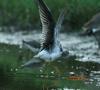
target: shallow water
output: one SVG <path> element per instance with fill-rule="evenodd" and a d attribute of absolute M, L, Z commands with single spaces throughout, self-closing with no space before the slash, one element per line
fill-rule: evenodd
<path fill-rule="evenodd" d="M 64 50 L 68 50 L 70 54 L 78 56 L 77 57 L 76 61 L 77 60 L 82 61 L 94 61 L 100 63 L 100 51 L 98 49 L 98 45 L 94 37 L 91 36 L 91 37 L 86 36 L 84 37 L 79 36 L 77 33 L 62 33 L 60 36 L 61 43 L 64 49 Z M 34 31 L 29 33 L 25 32 L 18 32 L 10 34 L 6 33 L 0 33 L 0 42 L 2 43 L 13 44 L 21 46 L 22 44 L 22 40 L 31 41 L 31 40 L 35 40 L 39 42 L 40 42 L 41 34 L 42 33 Z"/>
<path fill-rule="evenodd" d="M 72 54 L 78 56 L 77 60 L 82 61 L 94 61 L 100 63 L 100 52 L 98 48 L 98 45 L 94 37 L 90 36 L 92 37 L 84 36 L 86 37 L 82 37 L 74 33 L 70 34 L 65 35 L 65 38 L 62 39 L 64 40 L 61 40 L 64 47 L 66 49 Z M 62 36 L 63 38 L 63 35 Z"/>
<path fill-rule="evenodd" d="M 41 64 L 36 65 L 35 63 L 34 66 L 26 68 L 20 69 L 17 68 L 22 64 L 25 63 L 32 58 L 33 54 L 30 50 L 24 49 L 20 49 L 18 46 L 5 44 L 0 44 L 0 78 L 1 76 L 0 81 L 6 82 L 10 82 L 8 83 L 4 83 L 4 87 L 3 84 L 0 83 L 0 89 L 11 90 L 33 90 L 34 87 L 46 88 L 43 90 L 100 90 L 100 64 L 96 61 L 94 61 L 98 63 L 90 62 L 82 62 L 82 57 L 80 56 L 78 60 L 73 60 L 76 58 L 70 57 L 65 59 L 52 62 L 45 62 Z M 75 54 L 74 53 L 78 52 L 77 56 L 78 55 L 80 54 L 78 51 L 79 49 L 80 53 L 81 51 L 80 49 L 81 47 L 80 43 L 85 47 L 83 48 L 87 48 L 87 45 L 82 41 L 81 40 L 83 39 L 78 38 L 78 36 L 77 35 L 73 33 L 74 34 L 65 35 L 61 34 L 62 43 L 65 50 L 69 50 L 71 54 Z M 2 74 L 2 68 L 3 64 L 4 65 L 4 69 L 3 70 L 8 70 L 3 72 L 6 72 Z M 95 43 L 93 39 L 92 41 L 92 38 L 89 38 L 91 42 Z M 83 51 L 82 52 L 88 52 L 83 49 L 82 49 Z M 65 43 L 65 37 L 66 39 L 68 42 Z M 8 84 L 10 89 L 6 89 L 8 88 L 7 86 Z M 80 47 L 77 47 L 77 44 L 80 45 Z M 91 43 L 90 43 L 88 47 L 91 46 Z M 73 35 L 73 38 L 71 38 L 71 35 Z M 30 38 L 27 38 L 27 40 L 30 40 Z M 89 41 L 85 40 L 85 43 Z M 10 44 L 14 44 L 13 42 L 11 43 L 10 41 Z M 35 83 L 35 86 L 32 85 Z M 85 54 L 83 54 L 81 53 L 83 55 L 87 55 Z M 41 89 L 37 89 L 35 90 L 39 90 Z M 75 42 L 72 41 L 73 39 Z M 19 44 L 18 41 L 17 44 Z M 11 40 L 14 41 L 16 40 Z M 67 40 L 72 40 L 70 41 Z M 82 36 L 81 38 L 83 38 Z M 72 47 L 73 45 L 73 49 Z M 88 50 L 90 50 L 89 48 Z M 88 59 L 87 61 L 89 61 Z M 7 64 L 7 68 L 6 66 Z M 9 66 L 10 64 L 10 68 Z M 6 77 L 3 77 L 4 76 Z"/>

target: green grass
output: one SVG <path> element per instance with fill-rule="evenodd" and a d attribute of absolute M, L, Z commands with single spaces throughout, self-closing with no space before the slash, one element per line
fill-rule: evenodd
<path fill-rule="evenodd" d="M 56 62 L 56 61 L 49 63 L 47 62 L 43 63 L 42 68 L 40 67 L 35 67 L 19 69 L 17 72 L 16 69 L 18 67 L 25 62 L 32 58 L 33 54 L 32 52 L 25 49 L 21 49 L 17 46 L 12 45 L 0 44 L 0 90 L 4 88 L 6 90 L 40 90 L 45 90 L 53 88 L 69 88 L 82 89 L 89 90 L 89 89 L 84 83 L 82 80 L 70 80 L 68 79 L 69 75 L 69 72 L 73 72 L 72 71 L 78 74 L 81 72 L 87 74 L 86 69 L 89 69 L 89 71 L 94 70 L 100 70 L 99 67 L 100 65 L 98 63 L 90 62 L 82 63 L 84 62 L 76 61 L 73 59 L 76 57 L 71 57 L 67 59 L 63 59 L 62 62 Z M 40 74 L 44 74 L 45 77 L 43 78 L 40 77 Z M 78 70 L 77 71 L 76 67 L 84 67 L 82 68 Z M 40 72 L 40 70 L 41 68 L 43 72 Z M 53 75 L 55 77 L 49 77 Z M 53 70 L 54 74 L 51 73 Z M 95 89 L 95 86 L 91 86 L 94 87 Z M 64 78 L 64 79 L 62 78 L 63 76 Z M 94 69 L 93 67 L 94 65 Z M 89 75 L 89 72 L 88 73 Z"/>
<path fill-rule="evenodd" d="M 0 3 L 0 26 L 14 26 L 18 29 L 32 29 L 38 27 L 40 22 L 38 10 L 37 6 L 35 2 L 35 0 L 19 0 L 21 1 L 15 0 L 1 0 Z M 65 20 L 64 24 L 66 29 L 67 29 L 67 22 L 69 26 L 69 27 L 74 28 L 81 28 L 82 25 L 96 13 L 100 11 L 100 0 L 85 0 L 87 1 L 83 0 L 44 0 L 51 10 L 54 15 L 55 21 L 59 15 L 61 9 L 66 7 L 66 10 L 68 10 L 68 12 L 66 16 L 65 15 Z"/>

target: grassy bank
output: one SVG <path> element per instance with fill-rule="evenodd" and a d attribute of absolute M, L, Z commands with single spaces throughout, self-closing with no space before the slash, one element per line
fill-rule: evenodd
<path fill-rule="evenodd" d="M 34 1 L 36 0 L 19 0 L 21 1 L 15 0 L 0 0 L 0 26 L 13 26 L 18 28 L 19 29 L 29 29 L 38 27 L 40 22 L 38 12 L 38 10 L 35 2 Z M 67 29 L 67 24 L 71 26 L 69 27 L 76 28 L 80 28 L 83 24 L 85 22 L 90 18 L 91 18 L 91 16 L 100 11 L 100 0 L 85 0 L 87 1 L 83 0 L 44 0 L 50 8 L 54 15 L 54 17 L 58 17 L 60 9 L 66 7 L 66 10 L 68 10 L 68 13 L 65 18 L 65 22 L 64 24 Z"/>

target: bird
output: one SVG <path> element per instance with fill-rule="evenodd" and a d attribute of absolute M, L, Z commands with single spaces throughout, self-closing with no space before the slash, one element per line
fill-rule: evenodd
<path fill-rule="evenodd" d="M 52 61 L 62 56 L 63 52 L 63 49 L 59 39 L 59 34 L 61 27 L 61 26 L 63 22 L 65 13 L 65 9 L 61 10 L 63 11 L 61 12 L 59 17 L 57 23 L 55 23 L 52 15 L 49 9 L 45 3 L 44 4 L 43 0 L 37 0 L 38 7 L 40 16 L 40 18 L 42 25 L 42 34 L 41 47 L 38 54 L 33 57 L 38 58 L 49 61 Z"/>
<path fill-rule="evenodd" d="M 98 44 L 99 50 L 100 48 L 100 13 L 98 13 L 95 15 L 87 22 L 82 26 L 83 31 L 82 34 L 85 35 L 93 35 L 95 38 Z"/>
<path fill-rule="evenodd" d="M 39 51 L 40 45 L 37 41 L 33 40 L 29 41 L 22 40 L 22 48 L 25 48 L 30 50 L 34 53 L 37 53 Z"/>
<path fill-rule="evenodd" d="M 35 60 L 37 61 L 32 60 L 32 59 L 24 64 L 23 63 L 22 67 L 27 66 L 28 66 L 33 63 L 35 62 L 35 63 L 39 62 L 37 63 L 41 62 L 42 59 L 43 63 L 44 61 L 49 62 L 56 60 L 61 57 L 69 54 L 69 52 L 68 51 L 64 51 L 62 47 L 62 44 L 60 43 L 60 39 L 59 37 L 60 31 L 64 18 L 66 11 L 67 10 L 63 9 L 62 10 L 60 14 L 56 23 L 55 23 L 52 15 L 51 12 L 43 0 L 36 0 L 37 2 L 38 7 L 39 11 L 40 18 L 42 25 L 42 36 L 41 43 L 39 51 L 33 58 L 37 59 Z M 23 43 L 28 44 L 25 46 L 29 45 L 29 44 L 25 42 Z M 39 59 L 40 59 L 40 60 L 36 60 Z"/>

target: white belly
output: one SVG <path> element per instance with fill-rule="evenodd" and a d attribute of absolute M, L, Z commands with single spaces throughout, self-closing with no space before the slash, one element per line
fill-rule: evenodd
<path fill-rule="evenodd" d="M 51 59 L 54 60 L 60 57 L 61 57 L 62 53 L 59 47 L 60 46 L 56 46 L 53 50 L 53 52 L 51 54 Z"/>
<path fill-rule="evenodd" d="M 52 51 L 53 52 L 49 52 L 46 50 L 42 50 L 42 51 L 38 53 L 37 57 L 38 57 L 47 61 L 52 61 L 60 57 L 61 57 L 62 53 L 63 52 L 61 52 L 59 47 L 55 47 Z"/>

